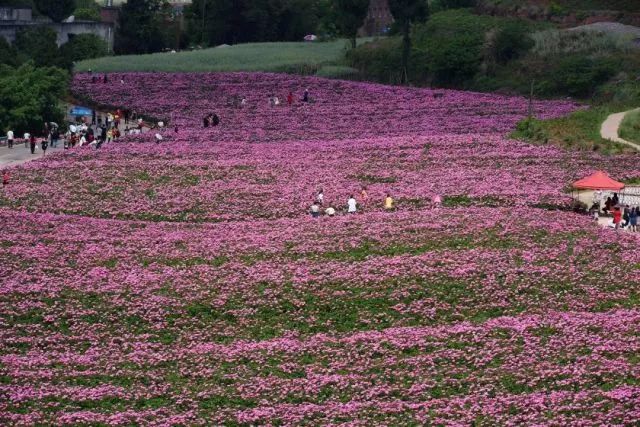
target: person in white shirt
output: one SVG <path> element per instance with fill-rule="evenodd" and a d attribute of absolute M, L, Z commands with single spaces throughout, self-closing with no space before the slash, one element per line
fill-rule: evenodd
<path fill-rule="evenodd" d="M 356 213 L 357 209 L 357 203 L 353 195 L 351 195 L 347 202 L 348 206 L 348 213 Z"/>
<path fill-rule="evenodd" d="M 30 141 L 31 136 L 30 133 L 26 132 L 28 133 L 24 133 L 23 137 L 25 148 L 27 148 Z"/>
<path fill-rule="evenodd" d="M 14 140 L 14 132 L 11 130 L 10 129 L 7 133 L 7 138 L 8 148 L 12 149 L 13 148 Z"/>
<path fill-rule="evenodd" d="M 321 188 L 318 192 L 316 200 L 321 205 L 323 204 L 324 194 L 323 196 L 323 191 Z"/>
<path fill-rule="evenodd" d="M 311 215 L 314 218 L 316 218 L 320 216 L 320 207 L 318 203 L 316 202 L 315 202 L 311 205 L 310 209 Z"/>
<path fill-rule="evenodd" d="M 325 210 L 325 214 L 330 217 L 331 217 L 335 216 L 335 212 L 336 213 L 334 208 L 330 206 Z"/>

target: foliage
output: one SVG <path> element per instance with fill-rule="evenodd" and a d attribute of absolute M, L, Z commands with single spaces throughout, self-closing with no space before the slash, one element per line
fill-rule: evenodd
<path fill-rule="evenodd" d="M 164 41 L 161 28 L 162 24 L 162 16 L 161 12 L 166 2 L 165 0 L 130 0 L 121 6 L 120 21 L 119 26 L 115 36 L 115 42 L 114 51 L 119 54 L 136 54 L 149 53 L 161 51 L 164 47 Z"/>
<path fill-rule="evenodd" d="M 335 22 L 340 34 L 352 40 L 352 48 L 356 48 L 357 31 L 362 25 L 367 14 L 369 4 L 369 0 L 332 0 L 332 10 Z"/>
<path fill-rule="evenodd" d="M 327 0 L 273 0 L 269 1 L 253 0 L 234 1 L 230 0 L 195 0 L 185 10 L 188 26 L 188 35 L 191 40 L 198 41 L 205 46 L 214 46 L 222 44 L 231 44 L 261 41 L 300 41 L 306 35 L 314 32 L 318 26 L 321 18 L 328 10 Z"/>
<path fill-rule="evenodd" d="M 477 6 L 477 0 L 432 0 L 430 3 L 430 8 L 433 13 L 441 12 L 442 11 L 452 9 L 471 8 Z"/>
<path fill-rule="evenodd" d="M 536 143 L 546 143 L 561 147 L 565 149 L 573 150 L 594 151 L 609 155 L 635 151 L 626 145 L 618 144 L 602 139 L 600 133 L 601 125 L 606 119 L 611 114 L 627 110 L 632 107 L 603 105 L 573 112 L 565 117 L 542 120 L 534 119 L 530 120 L 524 120 L 518 124 L 517 129 L 512 136 L 519 139 L 524 139 Z"/>
<path fill-rule="evenodd" d="M 58 104 L 60 99 L 66 94 L 68 74 L 59 68 L 51 67 L 35 67 L 29 63 L 16 68 L 0 65 L 0 105 L 0 129 L 5 130 L 11 127 L 17 135 L 27 131 L 34 133 L 40 133 L 43 121 L 54 121 L 62 123 L 64 115 Z"/>
<path fill-rule="evenodd" d="M 528 28 L 516 22 L 510 22 L 498 30 L 492 44 L 492 55 L 494 60 L 500 64 L 504 64 L 508 62 L 522 57 L 527 54 L 529 50 L 533 47 L 534 43 L 529 34 Z"/>
<path fill-rule="evenodd" d="M 408 79 L 408 71 L 411 48 L 411 40 L 410 33 L 412 23 L 422 22 L 429 16 L 429 4 L 423 0 L 389 0 L 389 7 L 392 14 L 395 19 L 402 36 L 402 44 L 401 67 L 403 74 L 401 78 L 401 83 L 406 83 Z"/>
<path fill-rule="evenodd" d="M 19 65 L 18 53 L 15 47 L 9 44 L 4 37 L 0 37 L 0 65 L 4 64 L 6 65 L 15 66 Z"/>
<path fill-rule="evenodd" d="M 578 55 L 574 55 L 558 58 L 557 66 L 553 66 L 555 78 L 544 81 L 540 86 L 540 90 L 544 93 L 565 93 L 571 96 L 578 97 L 587 97 L 593 94 L 596 87 L 608 81 L 616 72 L 616 64 L 612 62 L 603 60 L 598 60 Z"/>
<path fill-rule="evenodd" d="M 53 29 L 46 27 L 26 27 L 18 32 L 16 36 L 15 46 L 20 54 L 33 61 L 36 66 L 60 66 L 62 61 L 59 55 L 59 50 L 57 44 L 57 34 Z"/>
<path fill-rule="evenodd" d="M 35 5 L 38 11 L 52 19 L 55 22 L 61 22 L 72 14 L 76 7 L 75 0 L 35 0 Z"/>
<path fill-rule="evenodd" d="M 329 65 L 321 67 L 316 73 L 316 76 L 320 77 L 329 78 L 350 80 L 354 80 L 359 78 L 359 70 L 346 66 Z"/>
<path fill-rule="evenodd" d="M 630 36 L 619 34 L 609 34 L 604 32 L 589 30 L 562 30 L 550 29 L 532 33 L 531 36 L 535 43 L 533 53 L 539 56 L 545 57 L 568 54 L 580 53 L 603 56 L 614 52 L 631 52 L 634 48 Z"/>
<path fill-rule="evenodd" d="M 108 53 L 108 47 L 105 41 L 95 34 L 79 34 L 60 47 L 60 53 L 66 63 L 71 64 L 78 61 L 106 56 Z"/>
<path fill-rule="evenodd" d="M 353 50 L 347 52 L 346 56 L 349 64 L 360 71 L 369 80 L 385 83 L 397 84 L 401 82 L 401 46 L 402 40 L 398 37 L 391 37 L 367 43 Z"/>
<path fill-rule="evenodd" d="M 92 9 L 86 8 L 79 8 L 75 10 L 74 15 L 75 19 L 77 20 L 100 21 L 101 19 L 99 10 Z"/>
<path fill-rule="evenodd" d="M 619 136 L 624 139 L 628 141 L 640 144 L 640 110 L 635 110 L 628 113 L 623 120 L 619 132 Z"/>

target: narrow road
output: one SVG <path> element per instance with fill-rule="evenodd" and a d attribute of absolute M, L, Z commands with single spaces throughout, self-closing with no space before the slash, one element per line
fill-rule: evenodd
<path fill-rule="evenodd" d="M 640 109 L 619 113 L 613 114 L 608 117 L 602 125 L 601 130 L 601 134 L 602 138 L 615 142 L 627 145 L 632 147 L 639 151 L 640 151 L 640 145 L 627 141 L 619 137 L 619 129 L 623 120 L 627 114 L 636 111 L 640 110 Z"/>
<path fill-rule="evenodd" d="M 26 147 L 21 141 L 14 144 L 14 148 L 10 149 L 5 146 L 0 147 L 0 168 L 11 167 L 16 166 L 29 161 L 43 158 L 43 153 L 40 148 L 40 144 L 38 144 L 38 148 L 34 154 L 31 155 L 30 148 Z M 47 150 L 47 156 L 54 152 L 63 151 L 63 142 L 59 141 L 57 149 L 49 146 Z"/>

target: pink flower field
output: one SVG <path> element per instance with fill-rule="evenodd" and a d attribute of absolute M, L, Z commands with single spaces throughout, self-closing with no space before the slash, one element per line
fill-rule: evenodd
<path fill-rule="evenodd" d="M 591 152 L 567 152 L 508 139 L 508 134 L 527 111 L 527 100 L 485 94 L 392 87 L 285 75 L 237 74 L 128 74 L 108 91 L 85 75 L 74 76 L 73 92 L 103 105 L 129 108 L 169 122 L 162 144 L 153 144 L 153 133 L 127 137 L 97 150 L 75 148 L 18 167 L 0 197 L 0 425 L 342 425 L 357 426 L 640 425 L 640 235 L 602 230 L 588 218 L 567 211 L 569 183 L 599 168 L 619 179 L 640 178 L 638 156 L 605 157 Z M 323 188 L 325 201 L 340 211 L 336 218 L 311 218 L 308 211 L 318 188 Z M 582 107 L 562 101 L 535 103 L 538 117 L 557 117 Z M 314 102 L 269 107 L 271 93 L 285 100 L 290 89 L 299 97 L 307 87 Z M 220 127 L 202 129 L 202 117 L 212 111 L 221 115 Z M 349 194 L 357 196 L 360 213 L 343 213 Z M 227 106 L 228 97 L 245 96 L 249 104 L 242 108 Z M 390 192 L 396 201 L 395 211 L 383 211 L 383 197 Z M 443 196 L 443 206 L 435 209 L 430 202 L 435 195 Z M 364 185 L 369 200 L 359 197 Z"/>

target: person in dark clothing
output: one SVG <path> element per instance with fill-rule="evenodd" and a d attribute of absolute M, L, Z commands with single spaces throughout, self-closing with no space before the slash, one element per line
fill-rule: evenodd
<path fill-rule="evenodd" d="M 219 125 L 220 123 L 220 119 L 218 115 L 214 113 L 211 119 L 211 123 L 214 127 Z"/>
<path fill-rule="evenodd" d="M 619 198 L 617 193 L 614 193 L 612 201 L 613 202 L 613 206 L 617 206 L 619 203 Z"/>
<path fill-rule="evenodd" d="M 108 78 L 107 74 L 104 74 L 103 81 L 104 84 L 107 84 L 108 82 Z"/>
<path fill-rule="evenodd" d="M 129 123 L 128 122 L 130 117 L 130 110 L 126 109 L 125 109 L 123 113 L 124 115 L 125 125 Z"/>
<path fill-rule="evenodd" d="M 210 123 L 210 115 L 203 117 L 203 126 L 204 128 L 208 128 Z"/>
<path fill-rule="evenodd" d="M 305 102 L 309 102 L 309 90 L 307 89 L 306 88 L 303 94 L 303 98 L 302 101 Z"/>
<path fill-rule="evenodd" d="M 47 155 L 46 154 L 46 151 L 48 147 L 48 142 L 46 138 L 43 138 L 41 142 L 41 148 L 43 152 L 43 156 Z"/>
<path fill-rule="evenodd" d="M 31 135 L 30 140 L 30 146 L 31 154 L 33 154 L 35 153 L 36 143 L 36 139 L 34 135 Z"/>
<path fill-rule="evenodd" d="M 107 137 L 107 130 L 106 126 L 103 125 L 101 128 L 101 137 L 102 141 L 105 141 Z"/>
<path fill-rule="evenodd" d="M 612 200 L 611 197 L 607 197 L 603 211 L 606 214 L 608 214 L 611 210 L 614 205 Z"/>

